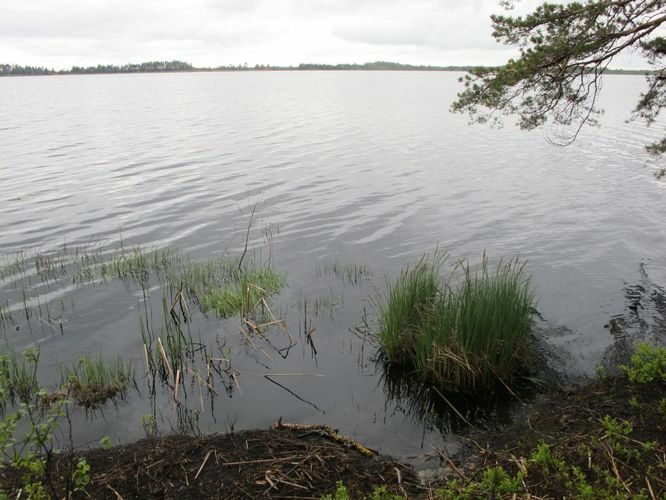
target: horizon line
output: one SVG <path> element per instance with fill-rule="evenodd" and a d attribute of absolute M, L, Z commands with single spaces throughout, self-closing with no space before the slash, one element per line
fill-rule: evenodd
<path fill-rule="evenodd" d="M 101 64 L 84 66 L 74 65 L 65 69 L 57 69 L 53 67 L 0 63 L 0 76 L 42 76 L 64 74 L 91 74 L 136 73 L 192 72 L 237 71 L 302 71 L 331 70 L 348 71 L 358 70 L 381 71 L 468 71 L 478 68 L 488 68 L 501 67 L 501 65 L 441 65 L 404 63 L 379 60 L 360 63 L 329 63 L 303 62 L 296 65 L 286 65 L 256 64 L 252 66 L 246 63 L 236 65 L 232 64 L 215 66 L 195 66 L 187 61 L 175 60 L 155 60 L 136 63 L 112 64 Z M 647 68 L 608 68 L 604 71 L 612 73 L 644 74 L 654 71 Z"/>

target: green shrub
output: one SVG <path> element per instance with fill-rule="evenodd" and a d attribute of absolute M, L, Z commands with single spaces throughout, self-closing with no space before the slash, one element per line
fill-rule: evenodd
<path fill-rule="evenodd" d="M 52 401 L 48 408 L 40 407 L 31 404 L 21 403 L 14 413 L 9 413 L 0 418 L 0 454 L 3 458 L 0 462 L 0 479 L 8 468 L 20 474 L 20 482 L 18 491 L 6 490 L 6 485 L 0 484 L 0 499 L 11 498 L 27 498 L 37 500 L 56 498 L 72 498 L 75 493 L 84 493 L 91 477 L 90 466 L 84 458 L 66 457 L 70 462 L 68 472 L 63 485 L 56 487 L 54 462 L 55 448 L 55 432 L 60 430 L 60 422 L 68 413 L 69 402 L 64 398 Z M 37 394 L 43 398 L 48 394 L 41 388 Z"/>
<path fill-rule="evenodd" d="M 521 491 L 523 486 L 522 483 L 524 476 L 520 471 L 515 477 L 510 476 L 500 465 L 496 467 L 490 467 L 484 470 L 481 485 L 482 491 L 487 494 L 489 498 L 494 498 L 514 494 Z"/>
<path fill-rule="evenodd" d="M 440 280 L 440 273 L 445 257 L 437 253 L 430 259 L 424 258 L 415 266 L 402 271 L 395 283 L 389 285 L 386 298 L 380 302 L 377 337 L 384 357 L 388 362 L 404 365 L 413 370 L 418 377 L 449 390 L 472 390 L 490 388 L 499 380 L 507 384 L 525 360 L 528 337 L 531 328 L 535 301 L 533 291 L 524 270 L 524 264 L 516 260 L 500 264 L 492 271 L 485 256 L 479 270 L 473 273 L 467 261 L 457 262 L 452 276 L 463 275 L 459 281 Z"/>
<path fill-rule="evenodd" d="M 621 366 L 631 382 L 638 383 L 648 383 L 656 381 L 666 382 L 666 348 L 653 346 L 643 343 L 639 343 L 634 354 L 632 355 L 629 366 Z"/>

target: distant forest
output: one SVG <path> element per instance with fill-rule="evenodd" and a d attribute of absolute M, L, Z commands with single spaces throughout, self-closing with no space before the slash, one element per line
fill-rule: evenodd
<path fill-rule="evenodd" d="M 57 70 L 36 66 L 25 66 L 10 64 L 0 64 L 0 76 L 26 76 L 49 75 L 82 74 L 146 73 L 169 72 L 198 72 L 223 71 L 359 71 L 469 71 L 473 66 L 436 66 L 414 65 L 380 61 L 361 64 L 340 64 L 332 65 L 328 64 L 306 63 L 296 66 L 246 65 L 234 65 L 203 68 L 198 68 L 189 63 L 176 60 L 172 61 L 157 61 L 134 64 L 116 65 L 101 65 L 84 67 L 74 66 L 68 70 Z M 605 70 L 610 74 L 646 74 L 645 70 Z"/>

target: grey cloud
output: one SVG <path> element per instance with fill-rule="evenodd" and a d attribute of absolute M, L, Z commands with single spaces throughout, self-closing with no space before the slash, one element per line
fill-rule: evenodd
<path fill-rule="evenodd" d="M 399 60 L 403 62 L 446 64 L 454 50 L 477 49 L 470 64 L 484 64 L 484 54 L 497 49 L 490 35 L 489 13 L 498 11 L 497 0 L 59 0 L 1 0 L 0 5 L 0 61 L 51 65 L 62 68 L 72 64 L 120 63 L 136 59 L 179 58 L 201 65 L 214 65 L 237 61 L 250 63 L 293 64 L 304 61 L 343 62 L 362 62 L 369 59 Z M 539 0 L 522 0 L 526 3 Z"/>
<path fill-rule="evenodd" d="M 425 46 L 443 49 L 481 48 L 488 49 L 496 48 L 491 35 L 491 30 L 487 12 L 471 8 L 471 3 L 465 4 L 458 3 L 457 8 L 444 8 L 440 5 L 435 9 L 427 2 L 423 2 L 419 8 L 412 8 L 407 11 L 393 10 L 383 10 L 371 19 L 348 18 L 342 19 L 333 29 L 334 35 L 345 41 L 373 45 L 404 46 Z"/>

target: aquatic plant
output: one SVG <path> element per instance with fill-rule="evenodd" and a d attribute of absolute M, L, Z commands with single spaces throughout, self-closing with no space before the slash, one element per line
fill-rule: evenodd
<path fill-rule="evenodd" d="M 199 303 L 201 299 L 210 289 L 218 288 L 238 279 L 239 270 L 237 261 L 227 257 L 223 257 L 209 260 L 194 262 L 184 261 L 177 267 L 170 267 L 166 273 L 166 283 L 174 290 L 180 290 L 191 299 Z"/>
<path fill-rule="evenodd" d="M 181 316 L 176 309 L 176 304 L 182 304 L 180 295 L 170 306 L 166 296 L 162 296 L 162 313 L 158 331 L 149 320 L 153 312 L 148 313 L 148 303 L 144 304 L 144 311 L 139 313 L 140 327 L 144 348 L 144 355 L 148 374 L 153 382 L 157 374 L 164 382 L 177 384 L 176 378 L 181 379 L 176 373 L 182 373 L 195 352 L 196 347 L 189 331 L 185 332 L 181 326 Z M 186 312 L 181 310 L 183 322 L 188 322 Z M 151 383 L 151 393 L 155 386 Z"/>
<path fill-rule="evenodd" d="M 359 285 L 370 280 L 372 277 L 372 272 L 369 267 L 361 264 L 340 262 L 336 260 L 334 261 L 326 262 L 318 266 L 317 271 L 317 276 L 334 276 L 338 278 L 346 285 Z"/>
<path fill-rule="evenodd" d="M 25 274 L 28 264 L 28 260 L 23 252 L 18 252 L 10 256 L 4 254 L 0 260 L 0 283 L 5 281 Z"/>
<path fill-rule="evenodd" d="M 20 403 L 30 404 L 36 401 L 39 390 L 39 385 L 36 374 L 39 361 L 40 353 L 38 349 L 30 349 L 18 354 L 14 352 L 0 356 L 0 410 L 3 414 L 7 404 L 16 405 Z"/>
<path fill-rule="evenodd" d="M 0 303 L 0 328 L 4 328 L 15 324 L 12 313 L 9 307 L 9 302 L 8 300 L 4 303 Z"/>
<path fill-rule="evenodd" d="M 146 252 L 139 247 L 137 247 L 128 252 L 123 251 L 120 255 L 117 255 L 106 261 L 102 262 L 99 269 L 100 275 L 103 280 L 108 280 L 114 278 L 118 278 L 124 280 L 132 279 L 140 283 L 147 281 L 150 273 L 167 272 L 176 268 L 181 261 L 182 256 L 178 252 L 168 248 L 160 249 L 156 249 Z"/>
<path fill-rule="evenodd" d="M 404 268 L 393 285 L 388 284 L 387 297 L 379 303 L 378 337 L 383 353 L 387 359 L 394 362 L 403 363 L 414 358 L 415 354 L 416 341 L 424 313 L 423 308 L 431 308 L 439 292 L 439 272 L 441 261 L 446 258 L 437 253 L 431 261 L 424 257 L 413 267 Z"/>
<path fill-rule="evenodd" d="M 212 311 L 219 317 L 228 317 L 238 313 L 244 318 L 249 316 L 257 307 L 261 307 L 268 297 L 280 291 L 284 285 L 284 277 L 268 266 L 246 269 L 238 274 L 233 281 L 222 287 L 212 286 L 204 292 L 200 299 L 201 310 L 205 313 Z"/>
<path fill-rule="evenodd" d="M 384 359 L 388 362 L 408 367 L 421 379 L 448 390 L 474 390 L 491 388 L 498 382 L 508 384 L 525 359 L 535 300 L 529 280 L 524 271 L 524 263 L 517 261 L 501 262 L 492 271 L 485 255 L 479 270 L 473 271 L 468 261 L 459 261 L 454 265 L 453 273 L 445 280 L 440 279 L 440 272 L 447 257 L 437 252 L 432 258 L 424 258 L 413 267 L 403 270 L 393 284 L 389 284 L 386 297 L 380 301 L 377 336 Z"/>
<path fill-rule="evenodd" d="M 84 356 L 74 365 L 70 367 L 65 367 L 61 370 L 62 378 L 62 386 L 67 388 L 76 403 L 86 408 L 97 408 L 110 399 L 125 398 L 130 386 L 136 386 L 134 368 L 131 363 L 118 358 L 106 362 L 99 353 L 95 356 Z"/>

